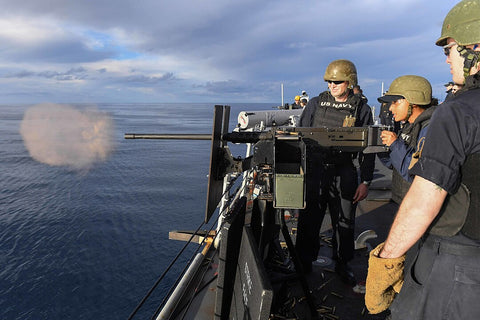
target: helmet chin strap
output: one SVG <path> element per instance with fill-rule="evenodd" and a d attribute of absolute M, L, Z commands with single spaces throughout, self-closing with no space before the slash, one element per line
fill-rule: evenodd
<path fill-rule="evenodd" d="M 341 96 L 338 97 L 340 98 L 344 98 L 348 97 L 350 89 L 347 87 L 343 93 L 342 92 Z"/>
<path fill-rule="evenodd" d="M 408 122 L 409 119 L 412 114 L 412 104 L 409 103 L 408 107 L 407 114 L 405 121 L 406 122 Z"/>
<path fill-rule="evenodd" d="M 464 67 L 463 69 L 465 78 L 470 75 L 470 72 L 471 68 L 475 66 L 479 60 L 480 51 L 475 51 L 466 47 L 458 45 L 457 50 L 462 57 L 464 57 Z"/>

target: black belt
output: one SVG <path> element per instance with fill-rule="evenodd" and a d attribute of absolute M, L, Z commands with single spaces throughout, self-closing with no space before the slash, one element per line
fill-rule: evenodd
<path fill-rule="evenodd" d="M 463 256 L 480 256 L 480 246 L 469 245 L 450 242 L 440 238 L 433 237 L 429 237 L 424 241 L 423 245 L 430 249 L 431 249 L 440 253 Z"/>

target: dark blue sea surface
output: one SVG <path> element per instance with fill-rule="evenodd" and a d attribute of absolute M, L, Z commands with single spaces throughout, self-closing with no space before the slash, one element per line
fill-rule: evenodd
<path fill-rule="evenodd" d="M 32 158 L 24 145 L 19 130 L 24 113 L 30 106 L 0 105 L 0 233 L 0 319 L 50 319 L 126 319 L 183 246 L 183 242 L 168 240 L 168 232 L 172 230 L 194 230 L 203 222 L 211 141 L 124 140 L 124 133 L 212 133 L 212 104 L 99 104 L 97 108 L 111 117 L 115 125 L 114 151 L 106 161 L 94 165 L 87 170 L 76 170 L 68 167 L 52 166 L 38 162 Z M 179 264 L 158 287 L 149 303 L 142 308 L 135 319 L 149 319 L 184 266 Z M 243 110 L 262 110 L 271 109 L 272 104 L 232 104 L 230 127 L 236 126 L 238 113 Z M 180 260 L 185 263 L 190 255 Z"/>

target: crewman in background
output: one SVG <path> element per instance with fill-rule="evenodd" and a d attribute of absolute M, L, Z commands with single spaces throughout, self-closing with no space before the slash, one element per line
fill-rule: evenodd
<path fill-rule="evenodd" d="M 300 97 L 298 94 L 296 97 L 295 95 L 294 103 L 292 105 L 291 109 L 298 109 L 302 108 L 300 104 Z"/>

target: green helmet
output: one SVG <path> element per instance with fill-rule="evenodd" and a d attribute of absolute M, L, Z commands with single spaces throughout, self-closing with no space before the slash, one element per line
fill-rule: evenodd
<path fill-rule="evenodd" d="M 437 46 L 445 46 L 448 38 L 453 38 L 457 44 L 462 46 L 480 43 L 480 0 L 463 0 L 453 7 L 449 12 L 445 18 L 443 24 L 440 38 L 436 42 Z"/>
<path fill-rule="evenodd" d="M 324 81 L 349 81 L 349 87 L 353 87 L 353 86 L 357 85 L 357 71 L 355 65 L 351 61 L 342 59 L 340 60 L 336 60 L 331 62 L 327 67 L 324 76 Z"/>
<path fill-rule="evenodd" d="M 378 102 L 389 102 L 404 98 L 408 101 L 410 105 L 427 106 L 431 104 L 432 96 L 432 89 L 431 85 L 428 80 L 420 76 L 412 75 L 405 75 L 397 78 L 392 82 L 387 93 L 383 96 L 378 98 Z"/>

